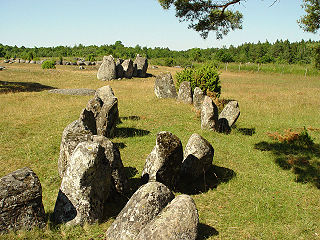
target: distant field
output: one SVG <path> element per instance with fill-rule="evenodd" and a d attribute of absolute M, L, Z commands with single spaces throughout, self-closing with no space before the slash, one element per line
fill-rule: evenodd
<path fill-rule="evenodd" d="M 199 239 L 320 239 L 320 189 L 315 185 L 319 179 L 320 153 L 320 81 L 319 76 L 292 74 L 253 72 L 222 71 L 221 77 L 222 87 L 222 98 L 238 100 L 240 106 L 241 114 L 236 127 L 229 135 L 201 130 L 200 121 L 191 105 L 186 105 L 173 100 L 157 99 L 153 91 L 154 77 L 143 79 L 126 79 L 103 82 L 96 79 L 97 67 L 88 67 L 84 71 L 75 66 L 59 66 L 54 70 L 42 70 L 40 65 L 20 64 L 0 64 L 8 68 L 0 73 L 0 177 L 25 166 L 31 167 L 39 177 L 43 188 L 43 202 L 47 214 L 52 214 L 60 183 L 57 168 L 57 163 L 62 132 L 67 125 L 78 118 L 81 111 L 86 105 L 91 96 L 69 96 L 48 93 L 47 88 L 89 88 L 96 89 L 105 85 L 111 86 L 119 100 L 119 110 L 122 122 L 118 127 L 122 134 L 111 140 L 119 144 L 123 163 L 134 176 L 129 184 L 136 185 L 143 169 L 145 160 L 155 144 L 156 134 L 161 131 L 169 131 L 180 137 L 184 147 L 192 133 L 199 133 L 213 145 L 215 152 L 213 163 L 218 173 L 219 183 L 216 187 L 212 180 L 215 176 L 209 176 L 201 193 L 193 194 L 200 216 Z M 111 218 L 103 223 L 72 228 L 54 225 L 49 221 L 46 229 L 0 235 L 0 239 L 103 239 L 105 232 L 115 218 Z M 309 128 L 308 133 L 316 144 L 311 148 L 296 148 L 270 139 L 267 134 L 275 132 L 283 133 L 286 128 L 301 131 L 304 127 Z M 289 157 L 304 158 L 311 162 L 298 171 L 294 168 L 286 169 L 279 161 Z M 160 67 L 156 69 L 149 69 L 149 73 L 156 75 L 163 71 L 177 72 L 179 68 Z"/>

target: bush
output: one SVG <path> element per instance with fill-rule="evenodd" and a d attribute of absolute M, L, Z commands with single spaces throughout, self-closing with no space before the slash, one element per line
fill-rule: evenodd
<path fill-rule="evenodd" d="M 192 90 L 193 91 L 195 87 L 199 87 L 206 95 L 208 91 L 213 92 L 218 97 L 220 96 L 221 92 L 221 87 L 220 83 L 219 74 L 216 67 L 215 66 L 206 64 L 196 69 L 187 68 L 182 71 L 177 73 L 176 75 L 177 83 L 178 88 L 182 82 L 185 81 L 189 81 L 191 86 Z"/>
<path fill-rule="evenodd" d="M 51 60 L 47 60 L 48 61 L 44 61 L 42 64 L 42 69 L 55 69 L 56 68 L 55 65 L 55 61 Z"/>

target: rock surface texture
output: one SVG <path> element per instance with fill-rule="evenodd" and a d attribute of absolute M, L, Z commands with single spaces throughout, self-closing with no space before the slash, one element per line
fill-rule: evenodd
<path fill-rule="evenodd" d="M 177 98 L 177 93 L 174 84 L 173 79 L 170 73 L 162 73 L 156 77 L 154 91 L 157 97 L 160 98 Z"/>
<path fill-rule="evenodd" d="M 230 128 L 232 127 L 237 120 L 240 115 L 240 110 L 239 105 L 237 101 L 231 101 L 226 105 L 222 111 L 219 116 L 219 120 L 224 118 L 225 119 L 228 121 L 228 124 Z"/>
<path fill-rule="evenodd" d="M 191 82 L 185 81 L 181 83 L 180 86 L 178 94 L 178 100 L 184 103 L 188 104 L 192 104 L 192 91 L 190 83 Z"/>
<path fill-rule="evenodd" d="M 218 123 L 218 109 L 217 107 L 210 97 L 206 96 L 205 97 L 202 105 L 201 112 L 201 129 L 216 130 Z"/>
<path fill-rule="evenodd" d="M 135 62 L 134 60 L 134 65 L 138 66 L 137 67 L 137 77 L 141 77 L 143 78 L 147 76 L 148 62 L 147 58 L 142 57 L 138 54 L 136 57 Z"/>
<path fill-rule="evenodd" d="M 179 195 L 173 200 L 150 222 L 144 227 L 135 239 L 146 239 L 168 240 L 166 239 L 175 240 L 195 240 L 197 237 L 197 230 L 199 221 L 197 209 L 195 204 L 193 200 L 190 196 L 186 195 Z"/>
<path fill-rule="evenodd" d="M 44 207 L 42 201 L 42 190 L 40 182 L 35 173 L 29 168 L 22 168 L 5 176 L 0 179 L 0 233 L 10 230 L 31 229 L 34 227 L 44 227 L 46 223 Z"/>
<path fill-rule="evenodd" d="M 146 160 L 144 168 L 142 172 L 142 182 L 157 181 L 163 183 L 171 189 L 175 188 L 177 182 L 183 159 L 183 151 L 181 142 L 179 138 L 173 134 L 169 132 L 163 132 L 157 133 L 156 144 L 152 151 L 148 156 Z"/>
<path fill-rule="evenodd" d="M 68 225 L 82 225 L 85 223 L 93 223 L 97 221 L 102 220 L 105 202 L 107 199 L 109 194 L 111 183 L 111 171 L 110 166 L 106 158 L 103 147 L 100 144 L 91 142 L 83 142 L 78 145 L 74 151 L 71 157 L 64 175 L 62 181 L 54 209 L 54 218 L 56 223 L 65 223 Z"/>
<path fill-rule="evenodd" d="M 122 64 L 123 71 L 124 73 L 124 77 L 127 78 L 132 78 L 134 69 L 133 62 L 131 59 L 126 59 L 128 60 L 124 60 L 124 62 Z"/>
<path fill-rule="evenodd" d="M 150 182 L 140 187 L 133 195 L 106 232 L 106 240 L 121 240 L 136 239 L 137 236 L 144 227 L 160 213 L 160 212 L 174 197 L 173 193 L 164 185 L 158 182 Z"/>
<path fill-rule="evenodd" d="M 212 162 L 214 155 L 214 150 L 211 144 L 205 139 L 198 134 L 194 132 L 189 139 L 184 152 L 184 159 L 182 165 L 181 172 L 182 176 L 184 176 L 190 179 L 195 179 L 202 175 L 209 169 L 212 164 Z"/>
<path fill-rule="evenodd" d="M 112 80 L 116 78 L 116 65 L 114 59 L 112 55 L 108 55 L 110 56 L 104 56 L 103 61 L 99 68 L 97 75 L 97 77 L 99 80 L 108 81 Z"/>
<path fill-rule="evenodd" d="M 193 105 L 196 110 L 201 111 L 203 101 L 204 101 L 205 96 L 202 90 L 198 87 L 197 86 L 194 90 L 193 97 Z"/>

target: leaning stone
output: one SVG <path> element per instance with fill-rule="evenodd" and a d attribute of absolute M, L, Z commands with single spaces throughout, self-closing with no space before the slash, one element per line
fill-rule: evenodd
<path fill-rule="evenodd" d="M 112 55 L 108 55 L 110 56 L 104 56 L 103 61 L 99 68 L 97 75 L 97 78 L 100 80 L 109 81 L 115 79 L 116 79 L 116 65 L 114 59 Z"/>
<path fill-rule="evenodd" d="M 201 114 L 201 129 L 216 130 L 218 122 L 218 109 L 217 107 L 210 97 L 206 96 L 205 97 L 202 105 Z"/>
<path fill-rule="evenodd" d="M 195 204 L 193 200 L 190 196 L 186 195 L 179 195 L 174 199 L 163 209 L 159 215 L 158 215 L 142 229 L 135 239 L 152 239 L 189 240 L 195 240 L 197 237 L 197 230 L 199 221 L 198 212 Z"/>
<path fill-rule="evenodd" d="M 178 100 L 184 103 L 191 104 L 192 104 L 192 91 L 190 83 L 191 82 L 185 81 L 181 83 L 180 86 L 178 94 Z"/>
<path fill-rule="evenodd" d="M 29 168 L 26 167 L 15 171 L 5 176 L 0 179 L 0 233 L 11 230 L 27 229 L 28 230 L 37 227 L 44 227 L 46 223 L 45 220 L 45 213 L 42 201 L 42 191 L 41 184 L 36 174 Z"/>
<path fill-rule="evenodd" d="M 184 158 L 181 170 L 182 176 L 184 176 L 188 179 L 195 179 L 199 177 L 205 173 L 209 169 L 212 164 L 212 162 L 214 155 L 214 150 L 211 144 L 205 139 L 195 132 L 189 139 L 184 152 Z"/>
<path fill-rule="evenodd" d="M 65 223 L 68 225 L 83 225 L 85 222 L 91 224 L 102 219 L 104 210 L 105 203 L 108 197 L 111 183 L 111 172 L 110 167 L 105 155 L 103 147 L 99 144 L 91 142 L 82 142 L 77 146 L 72 155 L 69 162 L 65 173 L 63 177 L 61 185 L 56 202 L 54 210 L 54 219 L 56 223 Z"/>
<path fill-rule="evenodd" d="M 132 196 L 126 205 L 119 214 L 116 219 L 109 228 L 106 233 L 106 239 L 114 240 L 115 239 L 120 240 L 135 239 L 136 237 L 145 226 L 159 214 L 159 213 L 174 197 L 173 193 L 163 184 L 158 182 L 150 182 L 140 187 Z"/>
<path fill-rule="evenodd" d="M 153 181 L 157 181 L 162 183 L 169 187 L 170 189 L 174 189 L 176 185 L 181 167 L 183 159 L 183 151 L 181 142 L 179 138 L 175 135 L 169 132 L 164 131 L 157 134 L 156 144 L 152 151 L 148 156 L 146 160 L 144 168 L 142 172 L 142 178 L 143 182 Z"/>
<path fill-rule="evenodd" d="M 193 99 L 193 105 L 196 110 L 201 111 L 202 104 L 204 100 L 205 95 L 204 94 L 202 90 L 198 87 L 197 86 L 194 90 Z"/>
<path fill-rule="evenodd" d="M 219 120 L 222 119 L 226 119 L 228 122 L 229 127 L 231 128 L 237 120 L 240 114 L 240 109 L 237 101 L 231 101 L 226 105 L 222 111 L 219 116 Z"/>
<path fill-rule="evenodd" d="M 122 65 L 124 73 L 124 77 L 127 78 L 132 78 L 134 70 L 133 63 L 134 62 L 130 59 L 125 60 L 122 64 Z"/>
<path fill-rule="evenodd" d="M 142 78 L 146 77 L 146 73 L 148 68 L 148 62 L 147 58 L 142 57 L 138 54 L 135 59 L 134 64 L 138 65 L 137 66 L 137 76 L 140 77 L 144 77 Z"/>
<path fill-rule="evenodd" d="M 155 84 L 154 91 L 157 97 L 160 98 L 177 98 L 177 94 L 176 89 L 174 85 L 173 79 L 170 72 L 167 73 L 163 73 L 157 76 L 155 80 Z"/>

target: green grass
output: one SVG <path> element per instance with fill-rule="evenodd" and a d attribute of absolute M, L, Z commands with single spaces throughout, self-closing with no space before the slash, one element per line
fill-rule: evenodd
<path fill-rule="evenodd" d="M 199 239 L 320 239 L 320 191 L 312 181 L 298 181 L 299 174 L 292 169 L 284 169 L 278 162 L 277 150 L 283 150 L 286 146 L 270 147 L 277 143 L 268 137 L 267 132 L 283 132 L 286 128 L 301 129 L 305 127 L 320 128 L 319 121 L 320 97 L 320 82 L 318 77 L 289 74 L 276 74 L 241 72 L 223 72 L 221 76 L 222 98 L 238 100 L 241 112 L 236 128 L 228 135 L 201 130 L 200 121 L 192 107 L 169 99 L 157 99 L 153 91 L 154 78 L 123 80 L 104 82 L 96 80 L 97 67 L 88 67 L 84 70 L 79 70 L 77 66 L 59 66 L 54 70 L 42 70 L 40 65 L 14 64 L 6 65 L 7 70 L 0 72 L 0 90 L 6 81 L 13 86 L 0 94 L 0 176 L 3 176 L 19 168 L 30 166 L 39 177 L 43 188 L 43 202 L 47 214 L 52 213 L 60 184 L 57 168 L 57 163 L 62 132 L 68 124 L 79 117 L 80 112 L 87 104 L 90 96 L 70 96 L 51 94 L 45 90 L 50 87 L 65 88 L 96 88 L 110 84 L 119 100 L 119 111 L 123 121 L 119 126 L 121 135 L 112 140 L 121 146 L 120 152 L 124 165 L 137 173 L 130 182 L 134 183 L 140 177 L 146 158 L 155 144 L 156 134 L 160 131 L 170 131 L 179 137 L 185 146 L 192 133 L 197 132 L 209 141 L 215 149 L 213 163 L 220 172 L 216 174 L 220 180 L 217 187 L 210 180 L 215 178 L 212 173 L 207 180 L 208 185 L 202 193 L 192 195 L 198 208 L 200 220 Z M 63 226 L 56 226 L 49 222 L 47 228 L 43 230 L 21 231 L 0 236 L 3 239 L 102 239 L 106 230 L 114 219 L 110 218 L 106 222 L 89 226 L 71 228 Z M 320 132 L 315 129 L 309 132 L 315 144 L 314 148 L 298 152 L 299 156 L 305 154 L 319 167 L 319 154 Z M 150 69 L 149 72 L 155 75 L 162 71 L 170 71 L 175 72 L 180 69 L 162 67 L 158 69 Z M 265 151 L 257 146 L 267 142 L 270 149 Z M 37 83 L 47 87 L 39 90 L 29 83 Z M 23 83 L 30 87 L 24 92 L 18 88 Z M 286 157 L 286 151 L 281 151 L 282 157 Z"/>

